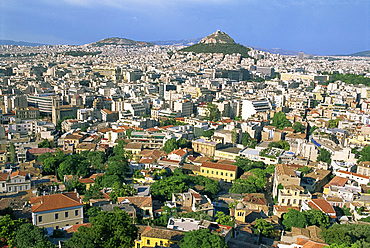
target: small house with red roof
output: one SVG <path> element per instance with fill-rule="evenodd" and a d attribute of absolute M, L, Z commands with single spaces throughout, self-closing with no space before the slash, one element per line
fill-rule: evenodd
<path fill-rule="evenodd" d="M 8 193 L 11 192 L 17 192 L 31 189 L 31 184 L 30 175 L 25 171 L 21 171 L 17 170 L 19 171 L 12 172 L 9 177 L 8 180 L 5 185 L 6 185 L 6 190 Z"/>
<path fill-rule="evenodd" d="M 337 218 L 336 213 L 333 207 L 327 200 L 323 198 L 318 198 L 320 199 L 313 199 L 310 201 L 306 203 L 307 202 L 303 202 L 302 205 L 301 210 L 304 211 L 315 209 L 321 212 L 330 217 L 330 222 L 335 222 L 335 221 Z"/>

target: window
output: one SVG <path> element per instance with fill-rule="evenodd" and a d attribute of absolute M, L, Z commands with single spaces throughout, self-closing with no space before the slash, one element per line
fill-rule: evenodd
<path fill-rule="evenodd" d="M 150 245 L 150 240 L 148 238 L 147 243 L 147 245 Z"/>
<path fill-rule="evenodd" d="M 233 177 L 233 174 L 231 172 L 230 177 Z"/>
<path fill-rule="evenodd" d="M 65 218 L 68 218 L 68 212 L 65 212 Z"/>
<path fill-rule="evenodd" d="M 5 187 L 5 183 L 2 183 L 2 187 Z"/>
<path fill-rule="evenodd" d="M 223 176 L 223 172 L 221 172 L 221 176 Z"/>
<path fill-rule="evenodd" d="M 214 174 L 214 171 L 211 171 L 211 174 Z"/>
<path fill-rule="evenodd" d="M 163 246 L 163 241 L 160 241 L 160 246 Z"/>
<path fill-rule="evenodd" d="M 209 174 L 209 170 L 207 170 L 207 174 Z"/>
<path fill-rule="evenodd" d="M 42 222 L 42 216 L 38 216 L 38 222 Z"/>
<path fill-rule="evenodd" d="M 216 175 L 218 175 L 218 171 L 217 170 Z"/>
<path fill-rule="evenodd" d="M 228 176 L 228 173 L 226 173 L 225 176 Z"/>
<path fill-rule="evenodd" d="M 136 248 L 140 248 L 140 243 L 139 245 L 138 243 Z"/>
<path fill-rule="evenodd" d="M 296 204 L 296 199 L 293 199 L 293 204 Z"/>
<path fill-rule="evenodd" d="M 75 210 L 75 216 L 78 216 L 78 210 Z"/>
<path fill-rule="evenodd" d="M 59 219 L 59 214 L 57 212 L 55 215 L 55 220 Z"/>
<path fill-rule="evenodd" d="M 285 199 L 282 199 L 282 203 L 286 202 L 285 201 Z"/>
<path fill-rule="evenodd" d="M 204 169 L 202 169 L 202 173 L 204 173 Z"/>
<path fill-rule="evenodd" d="M 59 229 L 59 226 L 56 226 L 56 229 Z"/>

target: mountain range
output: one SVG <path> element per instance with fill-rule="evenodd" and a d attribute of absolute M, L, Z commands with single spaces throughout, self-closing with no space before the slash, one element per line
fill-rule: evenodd
<path fill-rule="evenodd" d="M 202 38 L 185 39 L 179 40 L 155 41 L 149 42 L 139 41 L 135 41 L 130 39 L 114 37 L 106 38 L 90 44 L 95 46 L 112 45 L 137 45 L 141 46 L 162 45 L 187 46 L 190 46 L 196 44 L 202 40 Z M 257 50 L 268 52 L 273 54 L 288 55 L 298 55 L 299 51 L 280 49 L 282 48 L 263 48 L 254 46 L 250 46 L 246 45 L 247 47 L 251 47 Z M 0 40 L 0 45 L 12 45 L 25 46 L 29 46 L 33 47 L 38 46 L 49 45 L 42 43 L 35 43 L 22 41 L 6 40 Z M 366 50 L 368 51 L 363 51 L 355 53 L 344 55 L 334 55 L 337 56 L 357 56 L 370 57 L 370 50 Z"/>

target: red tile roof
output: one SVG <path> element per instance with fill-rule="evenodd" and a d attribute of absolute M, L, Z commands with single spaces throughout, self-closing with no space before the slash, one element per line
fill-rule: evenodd
<path fill-rule="evenodd" d="M 203 162 L 201 166 L 202 167 L 215 169 L 231 171 L 235 172 L 237 170 L 237 166 L 233 165 L 223 164 L 219 163 L 207 162 Z"/>
<path fill-rule="evenodd" d="M 330 204 L 330 203 L 326 201 L 327 200 L 320 198 L 322 199 L 312 199 L 308 204 L 310 207 L 320 211 L 326 214 L 328 214 L 335 215 L 336 213 L 334 209 Z"/>
<path fill-rule="evenodd" d="M 28 152 L 32 154 L 40 154 L 49 153 L 53 153 L 57 150 L 56 149 L 46 148 L 30 148 L 32 149 L 28 149 Z"/>
<path fill-rule="evenodd" d="M 80 199 L 78 195 L 78 193 L 70 192 L 72 193 L 65 193 L 49 195 L 33 197 L 30 200 L 32 212 L 40 212 L 66 208 L 79 206 L 83 206 L 83 204 L 79 201 Z"/>
<path fill-rule="evenodd" d="M 27 172 L 25 171 L 21 171 L 17 170 L 19 171 L 12 172 L 10 176 L 10 178 L 12 178 L 16 176 L 22 176 L 26 177 L 27 176 Z"/>

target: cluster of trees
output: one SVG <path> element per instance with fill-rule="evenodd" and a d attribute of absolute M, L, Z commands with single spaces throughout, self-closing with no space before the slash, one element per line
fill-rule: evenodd
<path fill-rule="evenodd" d="M 348 84 L 353 84 L 355 85 L 364 84 L 364 85 L 369 87 L 370 85 L 370 78 L 367 78 L 361 75 L 349 74 L 333 74 L 325 73 L 323 74 L 328 74 L 331 76 L 331 80 L 328 82 L 334 82 L 339 80 Z"/>
<path fill-rule="evenodd" d="M 310 127 L 309 130 L 309 135 L 311 135 L 315 132 L 314 131 L 318 129 L 318 127 L 314 125 L 315 126 Z"/>
<path fill-rule="evenodd" d="M 230 190 L 229 189 L 230 193 L 240 193 L 238 194 L 247 193 L 254 193 L 263 191 L 266 183 L 266 174 L 273 174 L 275 169 L 274 165 L 267 166 L 266 164 L 260 161 L 252 161 L 248 159 L 237 156 L 235 164 L 243 173 L 248 171 L 252 174 L 246 179 L 242 179 L 240 178 L 236 180 Z"/>
<path fill-rule="evenodd" d="M 212 44 L 199 43 L 182 49 L 180 51 L 184 52 L 205 53 L 215 53 L 232 54 L 237 53 L 241 54 L 243 58 L 249 58 L 248 51 L 249 53 L 249 48 L 246 47 L 242 45 L 236 43 L 232 43 L 220 44 L 222 43 Z"/>
<path fill-rule="evenodd" d="M 244 132 L 246 133 L 243 133 L 242 140 L 242 145 L 245 147 L 252 148 L 254 149 L 257 145 L 257 140 L 253 139 L 248 132 Z"/>
<path fill-rule="evenodd" d="M 192 248 L 196 247 L 217 248 L 226 248 L 228 247 L 226 243 L 222 237 L 218 234 L 211 233 L 208 229 L 200 229 L 194 231 L 186 232 L 183 239 L 180 244 L 180 248 Z"/>
<path fill-rule="evenodd" d="M 261 218 L 255 220 L 254 231 L 255 234 L 270 238 L 272 236 L 273 232 L 273 226 L 272 224 L 267 222 L 265 219 Z"/>
<path fill-rule="evenodd" d="M 169 119 L 160 119 L 159 122 L 159 127 L 162 127 L 171 125 L 176 126 L 185 125 L 185 123 L 180 121 L 175 120 L 177 119 L 171 118 L 167 118 Z"/>
<path fill-rule="evenodd" d="M 225 215 L 225 213 L 221 211 L 217 211 L 215 215 L 216 220 L 218 224 L 234 227 L 235 225 L 235 219 L 229 215 Z"/>
<path fill-rule="evenodd" d="M 331 156 L 330 152 L 322 148 L 321 148 L 319 152 L 319 154 L 317 158 L 317 161 L 321 161 L 329 164 L 331 163 Z"/>
<path fill-rule="evenodd" d="M 50 241 L 44 235 L 46 230 L 33 225 L 32 223 L 27 223 L 27 219 L 15 219 L 10 215 L 6 215 L 0 218 L 0 247 L 15 247 L 22 248 L 33 247 L 37 248 L 50 247 L 54 247 Z"/>
<path fill-rule="evenodd" d="M 336 118 L 338 119 L 333 119 L 329 120 L 329 128 L 337 128 L 339 123 L 340 119 Z"/>
<path fill-rule="evenodd" d="M 200 176 L 196 177 L 184 174 L 180 171 L 177 171 L 173 176 L 164 178 L 156 181 L 151 185 L 151 189 L 153 197 L 154 198 L 164 202 L 166 200 L 170 200 L 172 196 L 172 193 L 180 193 L 188 191 L 188 189 L 193 187 L 199 185 L 204 187 L 201 193 L 206 195 L 212 198 L 214 198 L 220 189 L 219 183 L 215 180 L 206 177 Z"/>
<path fill-rule="evenodd" d="M 98 212 L 95 217 L 90 217 L 91 227 L 87 227 L 83 226 L 78 229 L 78 232 L 74 233 L 72 238 L 67 241 L 66 246 L 70 248 L 91 247 L 133 247 L 134 241 L 137 237 L 138 233 L 138 228 L 134 225 L 132 220 L 127 213 L 117 208 L 115 208 L 113 212 L 108 212 L 102 211 Z"/>
<path fill-rule="evenodd" d="M 283 219 L 282 223 L 285 227 L 285 229 L 290 231 L 291 227 L 295 227 L 304 228 L 307 226 L 315 225 L 321 228 L 326 228 L 329 224 L 329 217 L 320 211 L 314 209 L 306 211 L 301 212 L 297 210 L 293 209 L 290 209 L 287 213 L 283 215 Z"/>
<path fill-rule="evenodd" d="M 38 160 L 42 162 L 43 175 L 48 175 L 53 174 L 58 176 L 61 181 L 64 175 L 75 175 L 85 177 L 96 172 L 104 170 L 104 164 L 106 160 L 106 154 L 100 151 L 96 151 L 90 152 L 91 151 L 82 152 L 79 154 L 74 154 L 68 155 L 63 153 L 59 148 L 56 153 L 46 153 L 39 156 Z"/>
<path fill-rule="evenodd" d="M 216 105 L 212 103 L 208 103 L 206 110 L 206 118 L 204 119 L 211 121 L 217 121 L 219 120 L 221 115 L 219 110 L 217 106 L 218 105 Z"/>
<path fill-rule="evenodd" d="M 215 131 L 214 129 L 211 129 L 204 131 L 203 134 L 204 137 L 211 138 L 213 135 Z"/>
<path fill-rule="evenodd" d="M 321 234 L 324 239 L 326 243 L 330 245 L 330 247 L 349 247 L 353 248 L 362 247 L 370 247 L 370 225 L 352 224 L 335 224 L 326 229 L 324 229 Z"/>
<path fill-rule="evenodd" d="M 43 141 L 38 144 L 38 148 L 52 148 L 54 146 L 53 142 L 49 141 L 46 139 L 43 140 Z"/>
<path fill-rule="evenodd" d="M 358 161 L 359 162 L 366 161 L 370 161 L 370 146 L 368 145 L 364 147 L 359 153 L 360 157 Z"/>
<path fill-rule="evenodd" d="M 279 129 L 283 129 L 285 127 L 292 127 L 292 125 L 290 121 L 286 118 L 286 114 L 283 112 L 278 112 L 274 114 L 274 115 L 271 119 L 271 125 L 274 126 Z"/>
<path fill-rule="evenodd" d="M 286 141 L 280 140 L 277 142 L 273 142 L 269 143 L 268 147 L 270 148 L 274 147 L 275 148 L 284 149 L 282 150 L 288 151 L 290 150 L 290 146 L 288 142 Z"/>
<path fill-rule="evenodd" d="M 167 140 L 162 150 L 168 153 L 172 152 L 172 151 L 177 149 L 180 148 L 190 148 L 191 146 L 191 142 L 186 140 L 187 139 L 181 139 L 177 140 L 174 138 L 170 138 L 172 139 Z"/>
<path fill-rule="evenodd" d="M 306 127 L 300 122 L 295 122 L 293 125 L 294 132 L 296 133 L 300 132 L 301 133 L 305 133 L 306 129 Z"/>
<path fill-rule="evenodd" d="M 312 168 L 305 166 L 302 167 L 297 169 L 297 171 L 301 171 L 301 175 L 302 177 L 311 172 L 312 170 Z"/>

